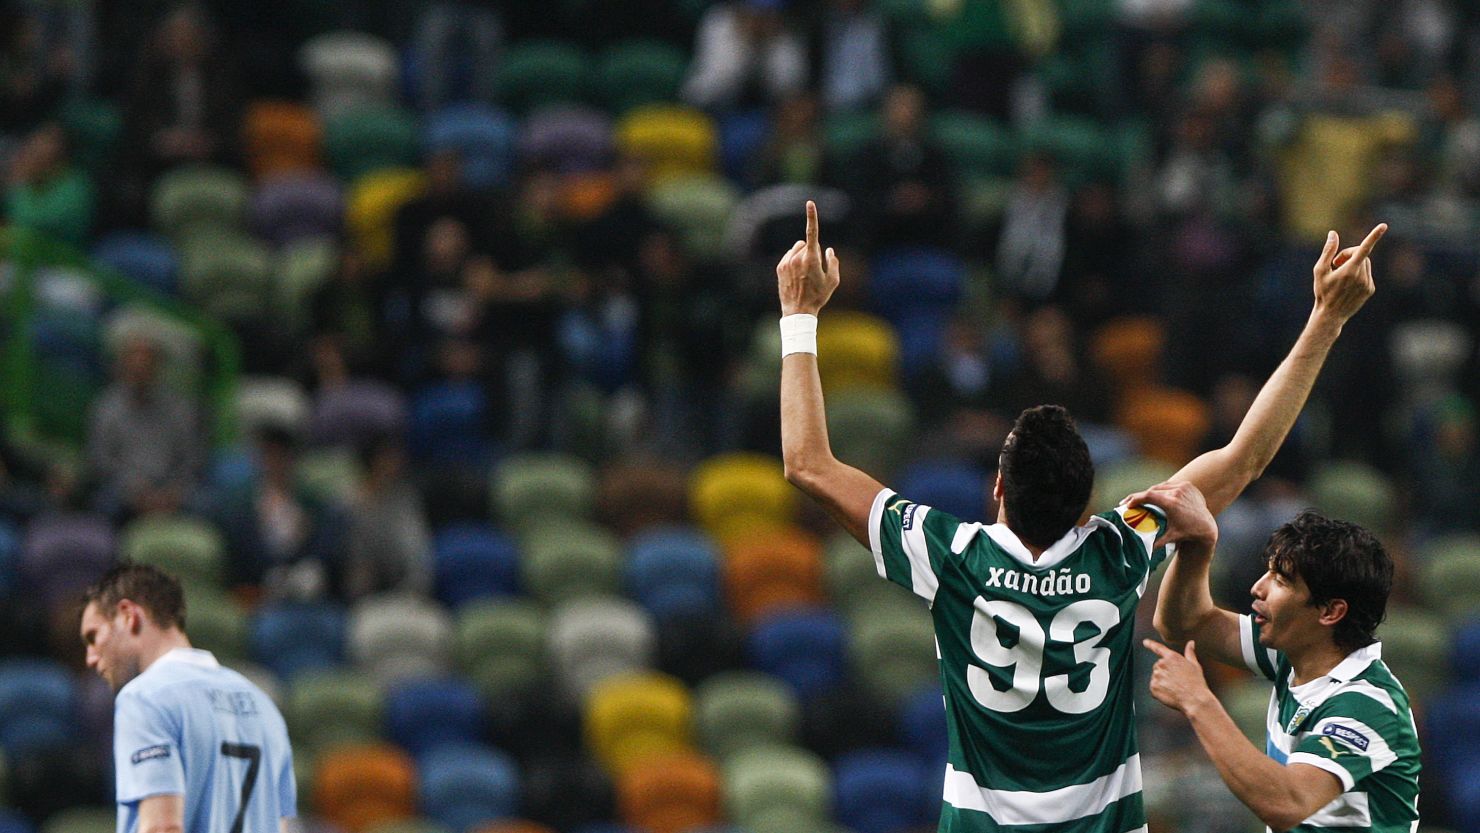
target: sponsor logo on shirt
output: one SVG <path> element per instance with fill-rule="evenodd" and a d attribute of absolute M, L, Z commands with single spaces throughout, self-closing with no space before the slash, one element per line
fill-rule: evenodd
<path fill-rule="evenodd" d="M 1371 741 L 1367 736 L 1346 726 L 1332 724 L 1324 727 L 1321 735 L 1333 737 L 1364 752 L 1368 750 Z"/>
<path fill-rule="evenodd" d="M 138 750 L 133 753 L 131 757 L 132 764 L 137 765 L 152 760 L 169 758 L 171 754 L 171 747 L 165 744 L 146 747 Z"/>
<path fill-rule="evenodd" d="M 1142 534 L 1156 532 L 1158 528 L 1157 519 L 1149 510 L 1141 507 L 1122 509 L 1122 515 L 1126 524 L 1137 532 Z"/>

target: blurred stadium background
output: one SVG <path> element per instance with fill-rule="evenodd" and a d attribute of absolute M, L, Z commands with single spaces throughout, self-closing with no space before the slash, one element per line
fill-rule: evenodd
<path fill-rule="evenodd" d="M 0 329 L 0 832 L 111 832 L 110 694 L 82 665 L 73 601 L 82 586 L 123 555 L 168 566 L 188 583 L 190 635 L 278 697 L 294 734 L 306 828 L 315 833 L 783 833 L 933 831 L 945 739 L 927 612 L 873 576 L 872 560 L 783 482 L 778 453 L 774 260 L 801 233 L 802 199 L 816 198 L 846 276 L 819 338 L 836 451 L 917 500 L 983 519 L 998 444 L 1017 409 L 1048 400 L 1070 405 L 1093 442 L 1101 509 L 1227 437 L 1309 313 L 1310 266 L 1328 227 L 1352 243 L 1379 218 L 1394 226 L 1377 255 L 1378 294 L 1348 327 L 1293 438 L 1264 480 L 1224 515 L 1218 595 L 1242 608 L 1266 534 L 1306 505 L 1375 527 L 1401 564 L 1384 653 L 1413 695 L 1425 745 L 1424 830 L 1480 831 L 1480 462 L 1475 415 L 1480 294 L 1480 10 L 1463 0 L 613 0 L 206 3 L 17 0 L 5 5 L 0 62 L 0 157 L 6 166 Z M 1254 820 L 1229 796 L 1181 721 L 1146 699 L 1140 709 L 1153 831 L 1246 831 Z M 1218 669 L 1220 696 L 1257 737 L 1267 693 L 1242 673 Z"/>

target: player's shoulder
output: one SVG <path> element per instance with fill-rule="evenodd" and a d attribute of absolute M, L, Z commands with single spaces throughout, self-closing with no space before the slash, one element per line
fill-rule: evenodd
<path fill-rule="evenodd" d="M 1334 714 L 1338 713 L 1387 722 L 1391 721 L 1400 726 L 1409 724 L 1410 703 L 1406 692 L 1400 683 L 1381 660 L 1376 660 L 1360 674 L 1342 683 L 1326 701 L 1327 710 Z"/>

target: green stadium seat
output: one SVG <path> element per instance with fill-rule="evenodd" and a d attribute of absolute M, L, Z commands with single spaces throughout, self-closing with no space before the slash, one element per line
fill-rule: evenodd
<path fill-rule="evenodd" d="M 308 314 L 312 297 L 334 274 L 339 264 L 339 249 L 331 239 L 307 239 L 288 244 L 277 254 L 276 279 L 273 289 L 273 308 L 278 320 L 300 332 L 308 325 Z"/>
<path fill-rule="evenodd" d="M 456 639 L 453 622 L 446 610 L 436 603 L 416 595 L 391 593 L 363 598 L 350 611 L 347 643 L 348 651 L 357 668 L 383 681 L 442 676 L 451 672 Z"/>
<path fill-rule="evenodd" d="M 830 156 L 846 165 L 857 159 L 870 143 L 880 137 L 882 128 L 881 121 L 876 112 L 845 111 L 827 115 L 823 124 L 823 139 L 825 148 Z"/>
<path fill-rule="evenodd" d="M 362 106 L 334 116 L 326 122 L 324 133 L 325 153 L 331 172 L 347 183 L 373 171 L 415 164 L 419 149 L 416 119 L 408 112 L 397 107 L 377 106 Z"/>
<path fill-rule="evenodd" d="M 115 833 L 118 822 L 116 809 L 112 807 L 74 807 L 59 812 L 51 816 L 40 828 L 40 833 Z"/>
<path fill-rule="evenodd" d="M 506 528 L 516 532 L 525 532 L 551 521 L 586 519 L 593 515 L 596 485 L 595 472 L 590 464 L 572 456 L 549 453 L 532 453 L 508 457 L 494 469 L 491 476 L 490 493 L 494 518 Z"/>
<path fill-rule="evenodd" d="M 69 362 L 42 359 L 38 364 L 38 379 L 45 379 L 45 396 L 36 396 L 34 416 L 36 429 L 41 437 L 79 447 L 83 445 L 86 436 L 88 408 L 103 388 L 103 380 L 96 375 Z"/>
<path fill-rule="evenodd" d="M 1129 495 L 1164 481 L 1176 472 L 1175 468 L 1165 463 L 1141 457 L 1135 457 L 1105 465 L 1096 471 L 1093 494 L 1088 510 L 1093 513 L 1108 511 Z"/>
<path fill-rule="evenodd" d="M 344 744 L 372 743 L 380 739 L 385 695 L 376 679 L 365 673 L 348 670 L 328 670 L 324 671 L 306 671 L 295 677 L 286 699 L 284 714 L 296 750 L 321 750 Z"/>
<path fill-rule="evenodd" d="M 239 232 L 193 234 L 181 245 L 181 268 L 182 286 L 188 296 L 204 310 L 214 315 L 231 320 L 262 318 L 269 314 L 271 306 L 272 257 L 264 244 Z"/>
<path fill-rule="evenodd" d="M 221 534 L 212 524 L 202 519 L 183 516 L 168 517 L 144 517 L 134 521 L 124 530 L 120 544 L 120 552 L 123 557 L 142 563 L 153 564 L 178 577 L 183 585 L 197 584 L 207 587 L 220 587 L 223 581 L 225 550 Z"/>
<path fill-rule="evenodd" d="M 247 661 L 250 655 L 248 618 L 233 598 L 219 591 L 201 588 L 193 591 L 186 589 L 186 620 L 189 637 L 193 646 L 210 651 L 225 665 L 235 668 Z"/>
<path fill-rule="evenodd" d="M 688 253 L 702 263 L 720 260 L 726 253 L 726 232 L 730 217 L 740 199 L 739 190 L 725 178 L 714 175 L 696 174 L 685 176 L 676 176 L 655 184 L 647 194 L 649 206 L 659 220 L 675 230 Z"/>
<path fill-rule="evenodd" d="M 851 624 L 849 644 L 850 655 L 857 677 L 878 696 L 887 702 L 897 704 L 939 676 L 935 647 L 934 626 L 927 608 L 922 604 L 893 604 L 888 607 L 889 613 L 880 610 L 857 616 Z"/>
<path fill-rule="evenodd" d="M 846 607 L 858 595 L 872 591 L 884 581 L 879 577 L 872 553 L 846 532 L 837 532 L 825 542 L 824 553 L 825 583 L 829 597 L 840 607 Z"/>
<path fill-rule="evenodd" d="M 1322 465 L 1311 478 L 1307 488 L 1316 509 L 1327 516 L 1357 523 L 1380 535 L 1393 527 L 1398 505 L 1395 487 L 1385 475 L 1368 465 L 1351 461 L 1336 461 Z"/>
<path fill-rule="evenodd" d="M 392 821 L 372 826 L 366 829 L 363 833 L 458 833 L 442 825 L 427 819 L 415 818 Z"/>
<path fill-rule="evenodd" d="M 915 428 L 913 409 L 907 399 L 897 391 L 854 388 L 829 395 L 827 411 L 828 434 L 837 457 L 879 478 L 888 478 L 905 460 Z"/>
<path fill-rule="evenodd" d="M 723 768 L 726 801 L 731 819 L 741 827 L 751 831 L 788 829 L 795 831 L 811 831 L 826 823 L 831 813 L 831 775 L 825 763 L 815 753 L 797 748 L 777 746 L 751 749 L 736 754 Z"/>
<path fill-rule="evenodd" d="M 1218 692 L 1219 699 L 1238 727 L 1251 742 L 1262 748 L 1266 740 L 1266 718 L 1273 684 L 1261 677 L 1242 679 Z"/>
<path fill-rule="evenodd" d="M 695 733 L 702 748 L 720 762 L 749 749 L 784 745 L 794 742 L 801 721 L 801 708 L 796 696 L 786 683 L 767 674 L 753 671 L 731 671 L 714 675 L 703 681 L 695 691 Z"/>
<path fill-rule="evenodd" d="M 1108 130 L 1092 119 L 1081 117 L 1064 116 L 1042 120 L 1026 130 L 1020 140 L 1022 146 L 1028 151 L 1048 154 L 1056 160 L 1066 180 L 1076 183 L 1095 178 L 1116 176 L 1117 155 L 1114 151 L 1114 141 Z"/>
<path fill-rule="evenodd" d="M 990 118 L 972 113 L 956 111 L 946 111 L 934 115 L 929 121 L 931 134 L 952 162 L 961 176 L 968 178 L 980 178 L 986 176 L 1008 176 L 1015 173 L 1020 153 L 1019 143 L 1010 131 Z"/>
<path fill-rule="evenodd" d="M 529 594 L 542 603 L 550 605 L 577 598 L 620 593 L 622 559 L 620 542 L 613 535 L 601 528 L 584 522 L 576 521 L 562 524 L 546 524 L 533 531 L 524 539 L 521 569 L 522 584 Z"/>
<path fill-rule="evenodd" d="M 521 599 L 506 600 L 478 600 L 463 606 L 457 613 L 458 665 L 463 675 L 471 680 L 486 699 L 493 700 L 508 692 L 529 689 L 548 677 L 544 653 L 547 625 L 543 611 L 532 601 Z"/>
<path fill-rule="evenodd" d="M 240 229 L 244 221 L 249 200 L 249 186 L 244 176 L 229 169 L 207 166 L 188 166 L 172 170 L 162 175 L 153 187 L 150 208 L 151 222 L 158 231 L 177 239 L 183 238 L 201 229 Z"/>
<path fill-rule="evenodd" d="M 1450 648 L 1450 633 L 1442 616 L 1417 607 L 1389 604 L 1386 618 L 1377 631 L 1377 637 L 1383 644 L 1383 659 L 1391 671 L 1402 683 L 1413 702 L 1421 703 L 1439 693 L 1448 683 L 1448 656 Z"/>
<path fill-rule="evenodd" d="M 253 376 L 240 379 L 237 386 L 236 405 L 236 420 L 238 429 L 243 437 L 251 437 L 261 428 L 269 425 L 285 427 L 296 430 L 307 425 L 311 407 L 311 402 L 302 387 L 294 380 L 279 376 Z"/>
<path fill-rule="evenodd" d="M 639 39 L 614 44 L 606 49 L 597 61 L 593 78 L 597 99 L 610 113 L 620 115 L 636 107 L 657 103 L 675 101 L 687 70 L 687 59 L 682 51 L 661 41 Z"/>
<path fill-rule="evenodd" d="M 120 109 L 116 103 L 99 99 L 83 98 L 72 98 L 62 105 L 59 115 L 71 144 L 71 155 L 83 168 L 95 175 L 106 170 L 112 161 L 122 135 L 123 121 Z"/>
<path fill-rule="evenodd" d="M 1442 537 L 1426 544 L 1420 549 L 1419 570 L 1419 581 L 1424 600 L 1429 607 L 1441 613 L 1451 622 L 1457 622 L 1480 615 L 1480 535 L 1464 534 Z"/>
<path fill-rule="evenodd" d="M 360 482 L 362 475 L 360 465 L 353 451 L 341 448 L 308 449 L 298 460 L 296 475 L 298 485 L 311 495 L 321 500 L 342 501 L 348 500 Z"/>
<path fill-rule="evenodd" d="M 511 109 L 522 113 L 545 105 L 581 102 L 589 75 L 588 59 L 579 48 L 567 42 L 550 40 L 531 40 L 511 46 L 505 53 L 499 66 L 496 84 L 498 99 Z"/>
<path fill-rule="evenodd" d="M 933 99 L 939 99 L 949 92 L 956 52 L 955 39 L 943 27 L 919 26 L 905 30 L 900 38 L 901 72 L 904 79 L 919 86 Z"/>

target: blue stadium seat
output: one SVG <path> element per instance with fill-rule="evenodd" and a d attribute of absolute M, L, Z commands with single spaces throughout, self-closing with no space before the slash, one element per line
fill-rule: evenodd
<path fill-rule="evenodd" d="M 509 185 L 514 168 L 517 127 L 512 117 L 500 110 L 479 104 L 460 104 L 447 107 L 425 119 L 422 136 L 422 152 L 427 155 L 450 151 L 455 152 L 461 157 L 464 183 L 474 189 L 487 189 Z"/>
<path fill-rule="evenodd" d="M 939 777 L 915 756 L 897 750 L 875 749 L 856 751 L 839 757 L 834 763 L 834 790 L 838 821 L 857 833 L 886 833 L 925 826 L 938 803 Z"/>
<path fill-rule="evenodd" d="M 339 606 L 323 603 L 278 603 L 264 606 L 254 613 L 250 626 L 250 643 L 252 658 L 286 681 L 301 671 L 332 668 L 343 663 L 347 623 L 345 612 Z"/>
<path fill-rule="evenodd" d="M 786 610 L 767 616 L 758 622 L 749 635 L 747 648 L 752 662 L 757 668 L 787 681 L 804 700 L 832 689 L 843 679 L 845 666 L 845 636 L 843 624 L 833 611 L 818 608 Z"/>
<path fill-rule="evenodd" d="M 935 771 L 944 768 L 947 759 L 949 742 L 946 725 L 942 690 L 937 684 L 923 688 L 911 696 L 901 705 L 898 720 L 899 733 L 905 745 Z"/>
<path fill-rule="evenodd" d="M 487 523 L 463 523 L 445 527 L 437 532 L 433 547 L 436 596 L 444 603 L 455 608 L 472 599 L 517 593 L 519 553 L 514 541 Z"/>
<path fill-rule="evenodd" d="M 94 246 L 92 253 L 95 259 L 116 270 L 140 285 L 166 295 L 175 295 L 178 291 L 178 260 L 176 251 L 166 238 L 159 235 L 145 232 L 116 232 L 105 237 Z"/>
<path fill-rule="evenodd" d="M 666 527 L 643 532 L 630 542 L 625 566 L 627 591 L 657 619 L 665 620 L 678 616 L 708 614 L 719 607 L 719 552 L 710 538 L 697 530 L 678 527 Z"/>
<path fill-rule="evenodd" d="M 1462 831 L 1473 831 L 1480 830 L 1480 759 L 1470 759 L 1459 765 L 1449 778 L 1450 822 L 1455 829 Z"/>
<path fill-rule="evenodd" d="M 0 597 L 9 596 L 16 588 L 18 581 L 20 550 L 20 535 L 16 527 L 7 521 L 0 520 Z"/>
<path fill-rule="evenodd" d="M 875 307 L 881 315 L 893 319 L 901 313 L 925 307 L 948 308 L 960 301 L 966 282 L 966 268 L 960 257 L 946 250 L 931 248 L 902 248 L 882 251 L 873 258 L 870 273 L 870 293 Z"/>
<path fill-rule="evenodd" d="M 1465 623 L 1454 630 L 1451 643 L 1451 655 L 1450 667 L 1453 682 L 1460 685 L 1473 685 L 1480 684 L 1480 617 Z"/>
<path fill-rule="evenodd" d="M 901 369 L 907 380 L 915 381 L 919 371 L 930 366 L 941 353 L 952 310 L 946 307 L 918 307 L 914 309 L 903 310 L 890 317 L 899 336 Z"/>
<path fill-rule="evenodd" d="M 0 749 L 11 759 L 64 745 L 73 740 L 77 729 L 75 680 L 65 667 L 56 662 L 30 659 L 11 659 L 0 663 Z"/>
<path fill-rule="evenodd" d="M 419 461 L 445 463 L 485 464 L 493 457 L 494 445 L 488 431 L 489 408 L 486 387 L 476 382 L 447 381 L 434 384 L 419 391 L 412 400 L 407 450 Z"/>
<path fill-rule="evenodd" d="M 385 707 L 385 724 L 387 737 L 417 757 L 443 744 L 456 743 L 477 743 L 484 733 L 484 710 L 482 701 L 471 684 L 457 678 L 410 678 L 394 684 L 387 692 Z"/>
<path fill-rule="evenodd" d="M 8 810 L 0 810 L 0 833 L 34 833 L 35 829 L 27 818 L 16 812 Z"/>
<path fill-rule="evenodd" d="M 900 495 L 912 501 L 934 507 L 965 521 L 986 521 L 988 488 L 989 484 L 985 472 L 964 460 L 952 459 L 939 459 L 916 463 L 905 469 L 898 478 L 896 489 Z"/>
<path fill-rule="evenodd" d="M 1423 738 L 1426 770 L 1431 769 L 1441 783 L 1441 792 L 1444 787 L 1455 788 L 1461 783 L 1457 779 L 1463 769 L 1468 768 L 1471 772 L 1480 771 L 1480 751 L 1473 742 L 1473 738 L 1480 737 L 1480 684 L 1471 683 L 1451 687 L 1442 694 L 1429 700 L 1425 705 Z"/>
<path fill-rule="evenodd" d="M 718 121 L 721 168 L 727 178 L 744 186 L 754 185 L 751 180 L 755 173 L 752 162 L 769 137 L 771 130 L 771 123 L 768 113 L 762 111 L 738 111 L 723 115 Z"/>
<path fill-rule="evenodd" d="M 515 816 L 519 812 L 520 778 L 518 767 L 512 757 L 492 748 L 470 744 L 445 744 L 432 749 L 418 759 L 420 806 L 425 815 L 454 831 L 468 830 L 482 823 Z"/>

